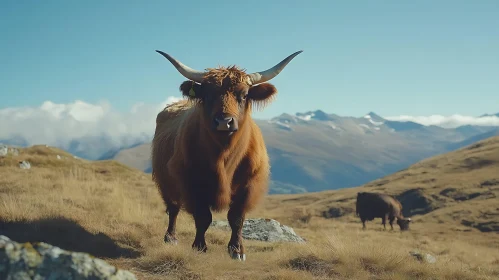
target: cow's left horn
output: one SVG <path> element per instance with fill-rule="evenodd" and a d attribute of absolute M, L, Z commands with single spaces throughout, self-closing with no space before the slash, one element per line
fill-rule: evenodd
<path fill-rule="evenodd" d="M 157 50 L 156 51 L 170 61 L 179 72 L 185 77 L 190 80 L 200 83 L 202 82 L 205 72 L 195 70 L 185 65 L 179 61 L 175 59 L 169 55 L 161 51 Z"/>
<path fill-rule="evenodd" d="M 248 78 L 250 85 L 254 85 L 256 84 L 265 82 L 270 80 L 277 76 L 293 58 L 302 52 L 304 50 L 300 50 L 290 55 L 273 67 L 267 70 L 259 72 L 248 74 Z"/>

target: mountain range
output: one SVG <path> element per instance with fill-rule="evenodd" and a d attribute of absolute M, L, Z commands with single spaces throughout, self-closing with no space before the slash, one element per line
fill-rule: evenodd
<path fill-rule="evenodd" d="M 348 117 L 331 114 L 319 110 L 294 114 L 282 114 L 269 120 L 256 120 L 263 133 L 271 161 L 271 184 L 270 193 L 301 193 L 344 188 L 357 186 L 398 171 L 425 158 L 457 149 L 483 139 L 499 134 L 499 127 L 489 126 L 466 125 L 455 128 L 444 128 L 432 125 L 428 126 L 409 121 L 405 122 L 387 120 L 372 112 L 360 117 Z M 122 149 L 103 159 L 113 159 L 132 167 L 151 172 L 150 157 L 150 143 L 144 143 L 130 148 Z"/>
<path fill-rule="evenodd" d="M 433 125 L 426 126 L 415 122 L 386 120 L 372 111 L 361 117 L 341 116 L 317 110 L 290 115 L 285 113 L 268 120 L 256 120 L 263 133 L 271 161 L 271 182 L 270 193 L 296 193 L 313 192 L 358 186 L 403 169 L 425 158 L 457 149 L 483 139 L 499 134 L 499 126 L 466 125 L 455 128 L 445 128 Z M 152 136 L 142 135 L 140 137 L 117 140 L 109 136 L 87 137 L 74 139 L 63 147 L 55 145 L 79 157 L 92 160 L 115 159 L 121 163 L 151 173 L 150 152 L 150 142 Z M 27 147 L 28 142 L 20 136 L 15 136 L 9 139 L 0 139 L 0 143 Z M 485 114 L 480 117 L 499 116 L 498 114 Z"/>

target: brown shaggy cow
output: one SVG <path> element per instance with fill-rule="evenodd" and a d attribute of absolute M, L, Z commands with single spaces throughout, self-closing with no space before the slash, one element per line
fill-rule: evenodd
<path fill-rule="evenodd" d="M 375 218 L 381 218 L 385 230 L 386 228 L 386 220 L 388 219 L 392 231 L 393 229 L 393 223 L 396 217 L 397 223 L 402 231 L 409 230 L 409 224 L 412 220 L 409 218 L 404 218 L 402 211 L 402 204 L 396 199 L 389 195 L 377 193 L 364 192 L 360 192 L 357 194 L 356 209 L 356 215 L 360 217 L 364 230 L 366 227 L 364 222 L 373 220 Z"/>
<path fill-rule="evenodd" d="M 161 193 L 170 220 L 164 238 L 164 242 L 177 244 L 176 221 L 179 210 L 183 209 L 192 215 L 195 222 L 196 234 L 192 247 L 203 252 L 207 250 L 205 234 L 212 221 L 212 210 L 217 212 L 229 208 L 227 216 L 232 232 L 228 247 L 229 254 L 233 259 L 245 260 L 246 256 L 242 241 L 242 228 L 246 213 L 254 208 L 267 192 L 270 170 L 269 159 L 261 131 L 251 117 L 253 106 L 263 107 L 274 98 L 278 90 L 271 84 L 265 82 L 277 76 L 292 59 L 302 51 L 295 52 L 270 69 L 250 74 L 235 66 L 212 69 L 203 72 L 192 69 L 163 52 L 157 51 L 172 63 L 181 74 L 188 79 L 180 85 L 180 90 L 187 99 L 173 103 L 157 115 L 155 133 L 152 145 L 152 176 Z"/>

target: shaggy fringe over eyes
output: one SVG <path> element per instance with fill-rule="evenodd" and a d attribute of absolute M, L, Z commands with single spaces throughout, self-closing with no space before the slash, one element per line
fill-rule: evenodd
<path fill-rule="evenodd" d="M 228 78 L 232 84 L 236 84 L 246 82 L 247 77 L 246 70 L 234 65 L 226 67 L 220 66 L 217 68 L 208 68 L 206 73 L 204 77 L 204 81 L 215 84 L 221 86 L 224 80 Z"/>
<path fill-rule="evenodd" d="M 209 83 L 217 86 L 224 87 L 248 82 L 247 77 L 246 70 L 235 65 L 226 67 L 222 66 L 218 66 L 218 68 L 207 68 L 202 83 Z M 249 110 L 261 111 L 262 110 L 275 100 L 277 92 L 274 86 L 269 84 L 265 85 L 262 84 L 257 87 L 263 86 L 265 88 L 257 89 L 257 99 L 248 98 Z M 203 103 L 203 99 L 199 96 L 195 97 L 189 96 L 188 93 L 193 85 L 193 81 L 185 81 L 180 86 L 180 90 L 190 103 L 194 105 L 198 105 Z M 274 92 L 271 94 L 264 93 L 261 91 L 272 90 L 266 87 L 272 87 Z M 200 84 L 194 83 L 194 87 L 199 88 Z M 199 89 L 195 89 L 196 92 Z"/>

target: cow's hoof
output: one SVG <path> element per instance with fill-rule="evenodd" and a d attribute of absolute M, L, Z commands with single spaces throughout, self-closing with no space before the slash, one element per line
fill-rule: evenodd
<path fill-rule="evenodd" d="M 164 238 L 164 242 L 169 244 L 176 245 L 178 244 L 178 241 L 176 237 L 171 235 L 167 233 L 168 234 L 165 234 Z"/>
<path fill-rule="evenodd" d="M 232 259 L 242 261 L 246 261 L 246 255 L 244 254 L 240 254 L 236 252 L 233 252 L 230 254 Z"/>
<path fill-rule="evenodd" d="M 246 256 L 243 252 L 242 254 L 232 248 L 229 247 L 228 250 L 228 252 L 231 258 L 235 260 L 244 261 L 246 260 Z"/>
<path fill-rule="evenodd" d="M 206 243 L 202 242 L 194 242 L 192 245 L 192 249 L 199 252 L 204 253 L 208 252 L 207 251 L 207 247 Z"/>

